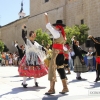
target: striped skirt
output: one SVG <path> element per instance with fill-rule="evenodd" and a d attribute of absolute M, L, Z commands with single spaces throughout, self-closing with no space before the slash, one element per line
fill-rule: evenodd
<path fill-rule="evenodd" d="M 89 72 L 88 71 L 88 69 L 86 65 L 82 65 L 78 56 L 76 56 L 76 58 L 74 60 L 74 72 L 79 73 Z"/>

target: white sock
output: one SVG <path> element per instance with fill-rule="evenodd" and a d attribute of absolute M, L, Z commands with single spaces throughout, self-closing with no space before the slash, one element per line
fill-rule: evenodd
<path fill-rule="evenodd" d="M 27 77 L 23 77 L 23 84 L 26 84 L 26 81 Z"/>
<path fill-rule="evenodd" d="M 77 75 L 78 78 L 80 76 L 78 72 Z"/>
<path fill-rule="evenodd" d="M 37 82 L 37 78 L 34 78 L 34 83 Z"/>
<path fill-rule="evenodd" d="M 79 77 L 81 77 L 81 73 L 79 73 Z"/>
<path fill-rule="evenodd" d="M 77 73 L 77 77 L 82 77 L 80 76 L 81 74 L 81 73 Z"/>

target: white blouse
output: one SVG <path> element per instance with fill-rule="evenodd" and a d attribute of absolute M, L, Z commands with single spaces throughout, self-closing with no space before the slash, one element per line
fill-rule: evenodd
<path fill-rule="evenodd" d="M 60 37 L 60 35 L 59 31 L 55 30 L 49 22 L 48 24 L 47 22 L 46 27 L 51 33 L 52 34 L 54 39 L 56 39 Z"/>
<path fill-rule="evenodd" d="M 59 31 L 55 30 L 50 23 L 47 23 L 46 26 L 46 28 L 50 31 L 53 36 L 54 39 L 56 39 L 60 37 L 60 35 Z M 66 51 L 68 50 L 63 44 L 63 50 Z"/>

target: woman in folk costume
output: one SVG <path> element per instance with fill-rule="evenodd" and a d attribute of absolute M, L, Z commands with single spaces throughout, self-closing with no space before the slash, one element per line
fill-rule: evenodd
<path fill-rule="evenodd" d="M 46 27 L 50 32 L 53 36 L 54 40 L 53 41 L 52 52 L 52 56 L 51 61 L 49 67 L 49 71 L 48 78 L 50 82 L 50 87 L 49 91 L 44 94 L 48 95 L 56 93 L 55 92 L 55 82 L 57 81 L 56 78 L 56 68 L 58 72 L 62 81 L 63 89 L 60 93 L 59 91 L 59 93 L 63 94 L 69 91 L 67 85 L 66 81 L 66 77 L 64 67 L 63 63 L 64 65 L 64 57 L 63 52 L 66 51 L 67 53 L 67 48 L 65 47 L 64 46 L 65 41 L 66 37 L 64 30 L 63 26 L 64 27 L 65 26 L 62 22 L 62 20 L 58 20 L 55 22 L 57 23 L 52 25 L 56 28 L 54 29 L 49 22 L 47 13 L 45 13 L 46 25 Z"/>
<path fill-rule="evenodd" d="M 94 37 L 90 35 L 90 36 L 87 37 L 89 38 L 94 42 L 96 51 L 96 75 L 97 73 L 96 77 L 95 82 L 99 81 L 100 71 L 100 37 L 98 37 L 94 38 Z"/>
<path fill-rule="evenodd" d="M 29 39 L 25 36 L 27 36 L 27 33 L 26 26 L 23 26 L 22 31 L 22 37 L 25 43 L 25 48 L 26 50 L 25 55 L 22 59 L 20 63 L 18 71 L 19 71 L 20 76 L 23 76 L 24 78 L 23 82 L 22 84 L 25 89 L 27 86 L 26 81 L 26 77 L 34 77 L 35 86 L 38 86 L 38 83 L 36 82 L 36 78 L 39 78 L 47 74 L 48 73 L 46 65 L 44 64 L 45 54 L 45 49 L 42 47 L 44 46 L 42 46 L 35 41 L 34 41 L 36 37 L 36 33 L 34 31 L 30 31 L 29 34 Z"/>
<path fill-rule="evenodd" d="M 88 71 L 88 67 L 87 69 L 86 65 L 84 61 L 84 59 L 82 55 L 83 54 L 87 54 L 87 52 L 82 49 L 79 45 L 79 41 L 77 41 L 73 38 L 75 38 L 75 36 L 72 37 L 72 43 L 73 41 L 72 45 L 73 43 L 73 49 L 75 54 L 74 65 L 74 72 L 78 73 L 76 74 L 76 78 L 77 80 L 81 80 L 82 78 L 81 77 L 81 73 L 87 72 Z"/>

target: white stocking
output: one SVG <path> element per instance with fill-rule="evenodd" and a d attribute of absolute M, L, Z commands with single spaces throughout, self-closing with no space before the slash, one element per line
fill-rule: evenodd
<path fill-rule="evenodd" d="M 37 82 L 37 78 L 34 78 L 34 83 L 36 83 Z"/>
<path fill-rule="evenodd" d="M 23 84 L 26 84 L 26 81 L 27 77 L 23 77 Z"/>
<path fill-rule="evenodd" d="M 77 77 L 82 77 L 80 76 L 81 74 L 81 73 L 77 73 Z"/>

